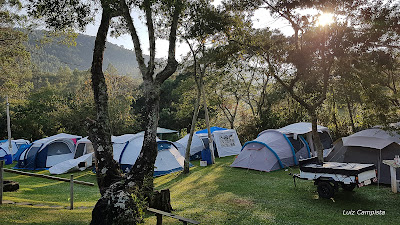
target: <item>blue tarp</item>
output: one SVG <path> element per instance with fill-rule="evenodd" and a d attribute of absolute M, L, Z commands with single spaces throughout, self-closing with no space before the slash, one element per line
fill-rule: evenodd
<path fill-rule="evenodd" d="M 210 127 L 211 134 L 212 133 L 215 131 L 223 130 L 227 130 L 227 128 L 215 127 Z M 208 129 L 202 129 L 204 130 L 197 131 L 196 134 L 207 133 L 208 133 Z"/>

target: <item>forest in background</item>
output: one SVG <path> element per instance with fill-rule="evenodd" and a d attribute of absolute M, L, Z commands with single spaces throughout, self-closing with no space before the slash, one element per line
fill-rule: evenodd
<path fill-rule="evenodd" d="M 207 65 L 204 80 L 212 125 L 237 129 L 242 142 L 254 139 L 261 130 L 278 128 L 292 123 L 310 120 L 307 110 L 287 92 L 277 80 L 271 66 L 291 64 L 283 58 L 291 54 L 293 37 L 288 37 L 276 30 L 252 28 L 248 18 L 236 16 L 237 30 L 230 30 L 231 40 L 226 40 L 227 34 L 217 34 L 209 35 L 203 40 L 209 42 L 208 49 L 201 56 L 201 64 Z M 39 32 L 27 34 L 19 30 L 7 29 L 2 38 L 8 34 L 19 36 L 18 41 L 20 58 L 13 63 L 20 65 L 20 70 L 7 78 L 2 78 L 2 94 L 12 90 L 10 97 L 12 131 L 13 137 L 34 140 L 63 132 L 87 136 L 86 120 L 94 118 L 94 107 L 89 68 L 94 41 L 93 37 L 79 35 L 76 39 L 76 46 L 67 46 L 54 41 L 36 47 L 40 41 Z M 331 27 L 324 41 L 319 37 L 322 31 L 315 28 L 304 31 L 304 46 L 308 48 L 308 60 L 318 62 L 318 57 L 312 58 L 324 47 L 333 58 L 326 98 L 317 110 L 319 124 L 329 127 L 335 139 L 372 126 L 398 122 L 399 110 L 399 48 L 391 46 L 389 41 L 382 41 L 382 47 L 373 50 L 359 49 L 352 49 L 358 42 L 375 40 L 386 31 L 392 33 L 390 21 L 367 30 L 363 38 L 344 34 L 347 30 L 339 25 Z M 133 52 L 108 43 L 104 58 L 105 72 L 109 90 L 110 114 L 112 134 L 136 133 L 143 130 L 144 99 L 141 90 L 141 79 L 137 78 L 138 70 Z M 193 77 L 193 61 L 189 53 L 183 60 L 174 76 L 163 83 L 160 105 L 160 127 L 178 130 L 183 134 L 189 131 L 196 96 L 195 81 Z M 308 98 L 312 99 L 321 88 L 321 80 L 311 78 L 301 81 L 302 86 L 294 88 Z M 7 138 L 5 106 L 4 96 L 1 96 L 0 127 L 0 138 Z M 246 43 L 273 48 L 268 56 L 273 58 L 273 62 L 267 61 L 264 54 L 269 52 L 237 43 Z M 201 109 L 197 129 L 205 127 L 204 110 Z M 5 45 L 2 41 L 2 65 L 13 64 L 3 58 L 7 57 Z M 290 81 L 288 74 L 280 71 L 284 81 Z M 289 60 L 303 62 L 293 54 Z M 318 71 L 305 71 L 310 74 Z"/>
<path fill-rule="evenodd" d="M 60 43 L 63 38 L 55 38 L 54 40 L 44 41 L 45 31 L 33 30 L 28 32 L 28 36 L 27 49 L 30 53 L 32 62 L 40 71 L 53 73 L 57 72 L 59 68 L 68 66 L 72 70 L 76 69 L 81 70 L 89 70 L 91 66 L 92 60 L 93 44 L 95 40 L 95 37 L 82 34 L 78 34 L 74 40 L 75 44 L 71 45 Z M 117 45 L 107 42 L 104 57 L 104 70 L 106 69 L 108 64 L 112 64 L 118 70 L 121 75 L 131 76 L 135 78 L 140 78 L 140 73 L 134 52 Z M 146 56 L 146 61 L 148 60 L 148 56 Z"/>

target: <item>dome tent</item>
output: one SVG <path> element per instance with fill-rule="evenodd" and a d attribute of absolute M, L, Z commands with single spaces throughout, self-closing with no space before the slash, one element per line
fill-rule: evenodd
<path fill-rule="evenodd" d="M 240 154 L 237 157 L 230 167 L 237 167 L 269 172 L 275 170 L 299 164 L 298 163 L 298 158 L 306 158 L 310 156 L 310 151 L 307 143 L 301 138 L 289 140 L 288 136 L 276 130 L 266 130 L 261 132 L 255 140 L 245 143 Z"/>
<path fill-rule="evenodd" d="M 144 137 L 144 133 L 140 133 L 136 134 L 127 134 L 120 136 L 112 137 L 114 156 L 113 154 L 114 159 L 120 164 L 122 170 L 126 172 L 134 165 L 139 155 L 142 148 Z M 184 165 L 184 158 L 179 152 L 176 146 L 171 142 L 157 139 L 157 144 L 158 152 L 157 157 L 155 163 L 154 176 L 159 176 L 178 171 L 182 170 Z"/>
<path fill-rule="evenodd" d="M 13 168 L 20 169 L 45 169 L 50 167 L 61 162 L 74 158 L 75 145 L 80 136 L 61 133 L 56 135 L 41 139 L 33 142 L 31 146 L 21 153 L 17 165 Z"/>
<path fill-rule="evenodd" d="M 127 134 L 119 136 L 112 136 L 113 150 L 113 159 L 119 163 L 122 170 L 126 172 L 134 165 L 139 155 L 143 145 L 144 133 L 139 133 L 137 134 Z M 156 159 L 155 166 L 154 176 L 159 176 L 177 171 L 182 170 L 184 165 L 184 157 L 180 155 L 177 149 L 173 143 L 169 141 L 165 141 L 157 139 L 158 154 Z M 58 164 L 49 169 L 50 173 L 58 174 L 65 173 L 72 170 L 77 169 L 80 162 L 86 162 L 89 167 L 93 156 L 94 159 L 94 150 L 91 142 L 86 137 L 77 142 L 77 145 L 75 153 L 75 159 L 69 160 Z"/>
<path fill-rule="evenodd" d="M 190 160 L 194 160 L 202 158 L 201 157 L 201 151 L 205 149 L 206 149 L 201 137 L 193 133 L 192 141 L 190 149 Z M 186 148 L 186 147 L 188 143 L 189 135 L 191 134 L 187 134 L 181 139 L 173 143 L 176 145 L 179 151 L 182 156 L 185 156 Z"/>
<path fill-rule="evenodd" d="M 11 140 L 12 151 L 10 151 L 9 147 L 9 143 L 7 139 L 5 140 L 1 140 L 0 143 L 0 159 L 6 160 L 5 161 L 6 165 L 11 164 L 12 164 L 12 160 L 17 160 L 17 159 L 20 154 L 20 150 L 26 149 L 26 146 L 29 145 L 29 141 L 23 139 Z"/>

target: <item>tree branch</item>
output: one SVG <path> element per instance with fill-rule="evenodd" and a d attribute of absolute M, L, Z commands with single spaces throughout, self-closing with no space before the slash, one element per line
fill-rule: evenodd
<path fill-rule="evenodd" d="M 134 47 L 136 59 L 138 63 L 142 76 L 146 76 L 147 72 L 148 74 L 148 69 L 146 65 L 145 64 L 141 47 L 140 41 L 135 27 L 131 16 L 129 8 L 125 1 L 126 0 L 120 0 L 122 13 L 123 18 L 126 20 L 128 28 L 130 32 L 132 39 Z"/>
<path fill-rule="evenodd" d="M 157 74 L 156 78 L 156 82 L 160 84 L 164 82 L 167 79 L 175 72 L 178 65 L 178 63 L 175 58 L 176 39 L 177 29 L 179 18 L 182 8 L 183 3 L 180 2 L 182 1 L 176 0 L 174 7 L 174 11 L 171 26 L 169 38 L 169 42 L 168 61 L 166 67 L 160 72 Z"/>

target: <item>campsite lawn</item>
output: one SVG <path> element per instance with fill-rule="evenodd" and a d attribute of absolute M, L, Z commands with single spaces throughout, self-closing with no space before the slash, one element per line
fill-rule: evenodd
<path fill-rule="evenodd" d="M 298 168 L 291 168 L 287 171 L 283 170 L 268 173 L 229 167 L 235 157 L 226 157 L 217 160 L 216 165 L 205 167 L 199 167 L 199 162 L 194 162 L 195 166 L 189 175 L 178 173 L 171 174 L 155 179 L 155 185 L 157 189 L 169 188 L 171 192 L 171 202 L 175 214 L 199 221 L 203 224 L 343 224 L 400 224 L 400 194 L 392 194 L 389 186 L 382 186 L 372 185 L 356 189 L 352 192 L 338 191 L 333 199 L 318 199 L 315 186 L 312 181 L 296 180 L 297 188 L 293 184 L 293 180 L 288 172 L 297 173 Z M 91 209 L 77 209 L 73 210 L 61 209 L 39 206 L 1 205 L 0 210 L 0 224 L 88 224 L 91 218 Z M 5 178 L 20 181 L 21 189 L 17 192 L 4 194 L 3 199 L 18 202 L 26 202 L 39 203 L 47 205 L 56 205 L 69 206 L 69 184 L 40 178 L 28 177 L 9 173 L 5 173 Z M 99 196 L 97 188 L 75 184 L 75 207 L 84 206 L 93 206 Z M 348 216 L 343 215 L 344 210 L 355 210 L 357 215 L 357 210 L 385 210 L 385 216 Z M 95 182 L 95 177 L 92 173 L 86 171 L 73 174 L 77 179 L 91 182 Z M 145 219 L 145 224 L 155 224 L 156 218 L 149 213 Z M 169 218 L 164 218 L 164 224 L 181 224 L 180 222 Z M 69 177 L 69 174 L 61 176 Z"/>

